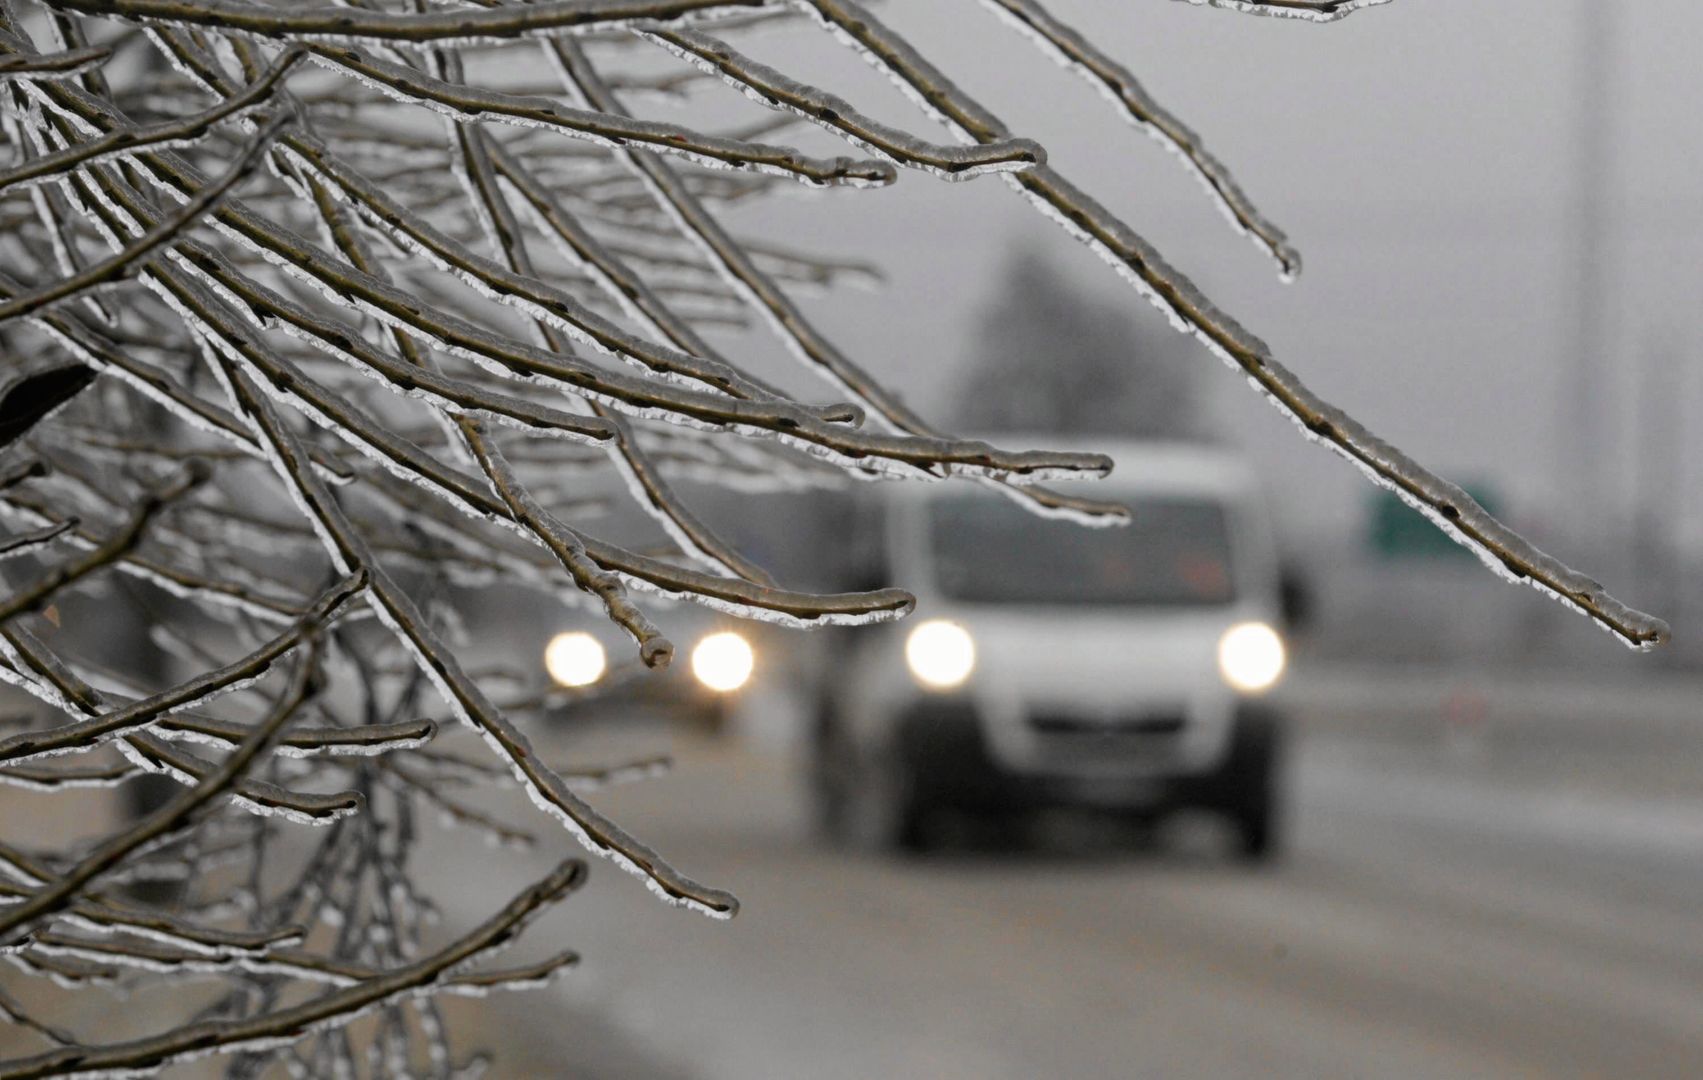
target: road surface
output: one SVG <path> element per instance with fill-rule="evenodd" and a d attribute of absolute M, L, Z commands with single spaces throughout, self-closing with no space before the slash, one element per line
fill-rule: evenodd
<path fill-rule="evenodd" d="M 677 738 L 674 775 L 599 795 L 599 805 L 691 874 L 737 891 L 746 906 L 730 924 L 667 908 L 611 866 L 595 866 L 592 885 L 547 924 L 541 949 L 569 943 L 586 953 L 586 965 L 552 990 L 493 1003 L 511 1050 L 504 1074 L 722 1078 L 1341 1077 L 1695 1077 L 1703 1073 L 1703 736 L 1683 713 L 1642 717 L 1605 733 L 1601 714 L 1521 713 L 1496 697 L 1443 697 L 1406 715 L 1309 717 L 1291 755 L 1291 852 L 1278 868 L 1255 872 L 1224 862 L 1207 832 L 1188 830 L 1144 851 L 1110 836 L 1066 827 L 1025 851 L 971 852 L 910 859 L 846 856 L 812 841 L 792 756 L 743 741 Z M 478 889 L 521 881 L 508 855 L 483 855 L 491 874 L 444 879 L 456 909 L 472 915 Z M 661 735 L 649 731 L 629 738 L 649 749 Z"/>

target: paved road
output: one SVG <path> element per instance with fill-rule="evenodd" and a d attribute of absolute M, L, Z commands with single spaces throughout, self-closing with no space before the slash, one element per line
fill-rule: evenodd
<path fill-rule="evenodd" d="M 690 872 L 739 891 L 746 910 L 728 925 L 667 908 L 607 866 L 552 928 L 587 954 L 586 968 L 553 991 L 505 1003 L 527 1053 L 511 1057 L 510 1075 L 721 1077 L 1696 1077 L 1703 1069 L 1703 739 L 1670 718 L 1610 741 L 1591 723 L 1558 725 L 1542 738 L 1542 717 L 1490 716 L 1471 704 L 1381 725 L 1366 718 L 1308 726 L 1293 756 L 1293 847 L 1281 868 L 1255 873 L 1222 862 L 1206 834 L 1185 834 L 1146 852 L 1073 833 L 1023 853 L 963 853 L 920 860 L 845 857 L 810 841 L 790 760 L 733 743 L 680 742 L 676 775 L 602 795 L 602 806 Z M 599 1030 L 616 1050 L 584 1056 Z"/>

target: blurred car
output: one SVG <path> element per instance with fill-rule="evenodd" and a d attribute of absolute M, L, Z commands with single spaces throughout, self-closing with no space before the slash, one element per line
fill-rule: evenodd
<path fill-rule="evenodd" d="M 609 667 L 610 651 L 600 636 L 580 629 L 558 632 L 547 641 L 543 656 L 545 672 L 556 686 L 568 690 L 594 691 L 571 709 L 580 716 L 613 710 L 629 712 L 634 708 L 680 720 L 689 726 L 714 731 L 723 727 L 730 703 L 749 687 L 758 669 L 759 627 L 729 617 L 683 605 L 668 611 L 667 631 L 675 641 L 677 654 L 667 670 L 646 673 L 632 660 L 617 672 Z M 616 647 L 630 653 L 631 643 L 624 640 Z"/>
<path fill-rule="evenodd" d="M 1182 807 L 1209 809 L 1229 820 L 1243 856 L 1264 859 L 1278 847 L 1283 718 L 1261 698 L 1285 672 L 1285 590 L 1255 478 L 1243 462 L 1215 448 L 1178 444 L 1130 444 L 1110 449 L 1117 468 L 1104 482 L 1065 486 L 1129 506 L 1129 525 L 1099 528 L 1038 516 L 995 490 L 971 484 L 880 484 L 881 576 L 916 592 L 918 610 L 902 624 L 846 635 L 833 664 L 823 667 L 812 744 L 812 786 L 821 821 L 832 836 L 866 845 L 922 848 L 940 814 L 1003 815 L 1053 805 L 1092 807 L 1148 821 Z"/>

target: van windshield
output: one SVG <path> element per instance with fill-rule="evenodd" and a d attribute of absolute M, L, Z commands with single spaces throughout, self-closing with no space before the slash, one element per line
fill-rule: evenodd
<path fill-rule="evenodd" d="M 1229 604 L 1235 598 L 1228 524 L 1224 505 L 1208 499 L 1181 497 L 1137 497 L 1123 500 L 1133 520 L 1125 527 L 1094 528 L 1037 516 L 1001 495 L 966 493 L 937 498 L 928 505 L 928 534 L 937 587 L 947 598 L 972 603 L 1185 607 Z"/>

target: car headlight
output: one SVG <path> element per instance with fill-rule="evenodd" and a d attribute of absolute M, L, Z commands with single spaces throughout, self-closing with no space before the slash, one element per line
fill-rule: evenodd
<path fill-rule="evenodd" d="M 750 679 L 754 669 L 755 660 L 753 648 L 740 634 L 729 631 L 712 633 L 700 640 L 693 650 L 691 657 L 692 673 L 702 685 L 715 692 L 726 693 L 738 690 Z"/>
<path fill-rule="evenodd" d="M 564 687 L 583 687 L 593 684 L 603 675 L 607 664 L 605 650 L 595 637 L 587 633 L 576 631 L 556 634 L 547 644 L 544 654 L 545 669 L 555 682 Z"/>
<path fill-rule="evenodd" d="M 959 624 L 943 620 L 930 620 L 919 625 L 910 633 L 905 646 L 906 661 L 914 677 L 927 688 L 949 690 L 964 684 L 974 668 L 976 658 L 974 642 L 968 631 Z"/>
<path fill-rule="evenodd" d="M 1282 638 L 1271 626 L 1260 622 L 1247 622 L 1230 627 L 1221 638 L 1218 647 L 1218 666 L 1223 679 L 1234 689 L 1247 693 L 1261 693 L 1277 683 L 1286 666 L 1286 654 Z"/>

